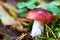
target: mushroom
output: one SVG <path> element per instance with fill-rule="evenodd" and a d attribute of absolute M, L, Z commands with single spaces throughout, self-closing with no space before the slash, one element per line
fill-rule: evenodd
<path fill-rule="evenodd" d="M 50 23 L 53 22 L 54 18 L 54 16 L 49 12 L 41 8 L 42 9 L 37 9 L 29 11 L 26 15 L 26 18 L 29 19 L 34 20 L 33 27 L 32 25 L 32 30 L 30 34 L 33 38 L 34 37 L 40 35 L 41 35 L 41 34 L 44 30 L 44 23 L 46 22 Z"/>

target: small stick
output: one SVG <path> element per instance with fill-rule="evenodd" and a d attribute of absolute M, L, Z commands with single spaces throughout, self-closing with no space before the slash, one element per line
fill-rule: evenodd
<path fill-rule="evenodd" d="M 55 38 L 57 37 L 55 35 L 51 28 L 46 25 L 52 33 Z"/>
<path fill-rule="evenodd" d="M 10 28 L 16 29 L 18 31 L 23 32 L 27 32 L 27 29 L 22 27 L 24 26 L 20 23 L 22 22 L 16 21 L 15 20 L 14 24 L 12 24 Z"/>
<path fill-rule="evenodd" d="M 22 40 L 24 36 L 28 35 L 23 33 L 21 33 L 23 34 L 16 39 L 17 40 Z"/>
<path fill-rule="evenodd" d="M 25 21 L 29 22 L 32 21 L 25 18 L 17 18 L 17 20 L 21 21 Z"/>
<path fill-rule="evenodd" d="M 49 39 L 49 35 L 47 31 L 46 34 Z"/>

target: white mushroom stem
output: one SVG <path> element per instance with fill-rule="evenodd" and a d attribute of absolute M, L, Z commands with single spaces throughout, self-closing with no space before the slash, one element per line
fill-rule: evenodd
<path fill-rule="evenodd" d="M 44 30 L 44 24 L 43 26 L 42 22 L 36 20 L 35 19 L 32 27 L 31 36 L 34 37 L 40 35 L 41 35 L 41 34 Z"/>

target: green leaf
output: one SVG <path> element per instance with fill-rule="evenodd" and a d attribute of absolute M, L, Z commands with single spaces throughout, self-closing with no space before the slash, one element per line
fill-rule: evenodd
<path fill-rule="evenodd" d="M 59 2 L 60 2 L 60 0 L 55 0 Z"/>
<path fill-rule="evenodd" d="M 18 8 L 22 8 L 26 7 L 25 3 L 26 4 L 25 2 L 19 2 L 17 5 Z"/>
<path fill-rule="evenodd" d="M 26 16 L 26 12 L 29 10 L 26 8 L 22 8 L 18 10 L 18 12 L 21 17 L 25 17 Z"/>
<path fill-rule="evenodd" d="M 53 13 L 54 16 L 59 15 L 60 15 L 60 8 L 57 7 L 60 5 L 60 2 L 56 1 L 52 1 L 52 2 L 44 4 L 39 5 L 35 8 L 43 8 Z"/>
<path fill-rule="evenodd" d="M 57 32 L 57 36 L 60 37 L 60 32 Z"/>
<path fill-rule="evenodd" d="M 51 7 L 50 6 L 52 5 L 47 4 L 45 5 L 44 5 L 46 10 L 51 11 Z"/>
<path fill-rule="evenodd" d="M 53 13 L 54 16 L 59 15 L 60 15 L 60 8 L 59 8 L 55 5 L 47 4 L 43 4 L 36 7 L 39 8 L 43 8 Z"/>
<path fill-rule="evenodd" d="M 45 9 L 45 5 L 49 5 L 47 4 L 41 4 L 36 7 L 37 8 L 41 8 Z"/>
<path fill-rule="evenodd" d="M 48 4 L 53 5 L 60 6 L 60 2 L 56 1 L 53 1 Z"/>
<path fill-rule="evenodd" d="M 19 10 L 18 8 L 18 13 L 27 12 L 29 10 L 26 8 L 20 8 Z"/>
<path fill-rule="evenodd" d="M 36 8 L 36 5 L 34 4 L 30 4 L 32 5 L 28 5 L 27 8 L 32 9 Z"/>
<path fill-rule="evenodd" d="M 29 4 L 33 4 L 40 1 L 41 0 L 29 0 L 25 3 Z"/>
<path fill-rule="evenodd" d="M 20 17 L 26 17 L 26 13 L 20 13 L 20 15 L 19 13 Z"/>
<path fill-rule="evenodd" d="M 33 0 L 35 1 L 31 0 L 29 0 L 25 2 L 19 2 L 17 5 L 18 8 L 22 8 L 27 7 L 30 9 L 34 9 L 36 7 L 35 3 L 41 0 Z"/>
<path fill-rule="evenodd" d="M 48 38 L 45 40 L 57 40 L 53 38 L 52 38 Z"/>
<path fill-rule="evenodd" d="M 55 5 L 47 4 L 48 5 L 44 5 L 46 9 L 47 10 L 53 12 L 51 13 L 55 13 L 52 15 L 57 15 L 55 14 L 60 13 L 60 9 L 56 6 Z"/>
<path fill-rule="evenodd" d="M 56 32 L 60 32 L 60 28 L 56 28 L 55 30 Z"/>

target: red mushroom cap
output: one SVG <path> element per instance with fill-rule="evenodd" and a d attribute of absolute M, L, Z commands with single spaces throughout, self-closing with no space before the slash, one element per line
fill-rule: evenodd
<path fill-rule="evenodd" d="M 34 9 L 36 10 L 32 10 L 27 13 L 26 18 L 36 20 L 44 22 L 53 22 L 54 18 L 54 16 L 49 12 L 43 9 Z"/>

